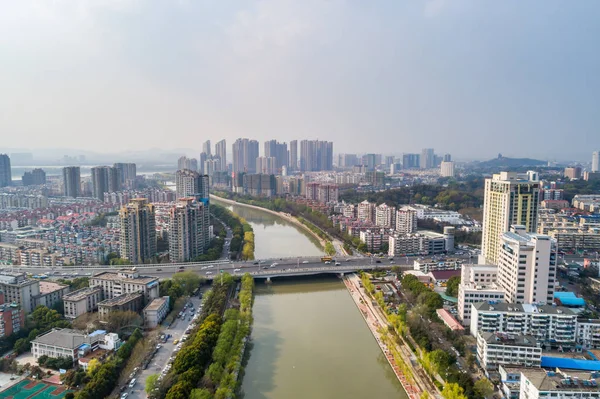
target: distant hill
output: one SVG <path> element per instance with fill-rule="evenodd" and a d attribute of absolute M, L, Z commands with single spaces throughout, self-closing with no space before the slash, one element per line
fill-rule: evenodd
<path fill-rule="evenodd" d="M 545 161 L 527 158 L 511 158 L 500 156 L 499 157 L 486 161 L 477 163 L 479 167 L 490 168 L 510 168 L 536 166 L 546 166 L 548 161 Z"/>

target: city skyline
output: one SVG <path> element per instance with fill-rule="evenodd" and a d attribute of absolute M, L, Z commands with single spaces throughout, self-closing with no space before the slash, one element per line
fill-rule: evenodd
<path fill-rule="evenodd" d="M 600 82 L 594 78 L 600 59 L 597 52 L 589 51 L 591 38 L 600 36 L 597 20 L 600 4 L 588 0 L 574 4 L 544 2 L 479 4 L 471 2 L 442 0 L 383 4 L 363 4 L 277 1 L 210 3 L 174 3 L 166 10 L 158 1 L 132 2 L 126 0 L 100 4 L 59 2 L 40 5 L 29 0 L 3 5 L 0 27 L 6 61 L 1 66 L 7 80 L 0 104 L 9 116 L 0 120 L 4 150 L 21 148 L 42 149 L 61 147 L 102 152 L 113 151 L 116 142 L 120 151 L 154 148 L 176 150 L 193 136 L 198 147 L 206 140 L 226 139 L 230 143 L 242 135 L 263 142 L 269 139 L 285 141 L 307 137 L 336 142 L 339 153 L 364 151 L 417 152 L 426 147 L 441 148 L 458 158 L 487 159 L 500 152 L 509 156 L 545 159 L 587 159 L 581 148 L 597 147 L 598 115 L 595 111 Z M 153 23 L 158 17 L 167 21 L 161 26 Z M 29 32 L 16 41 L 15 32 Z M 577 136 L 579 146 L 572 146 L 572 136 Z M 492 137 L 504 137 L 490 145 Z"/>

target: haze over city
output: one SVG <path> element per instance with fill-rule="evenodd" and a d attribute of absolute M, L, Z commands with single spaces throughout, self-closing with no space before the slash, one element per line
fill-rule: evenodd
<path fill-rule="evenodd" d="M 0 152 L 27 150 L 37 154 L 51 148 L 112 153 L 152 149 L 195 154 L 205 139 L 234 141 L 238 137 L 287 141 L 306 138 L 335 141 L 335 152 L 415 152 L 430 146 L 463 159 L 489 159 L 501 152 L 508 156 L 544 159 L 589 159 L 589 148 L 598 146 L 600 71 L 600 54 L 595 50 L 600 32 L 600 3 L 593 1 L 470 2 L 464 1 L 374 2 L 264 0 L 251 2 L 232 1 L 176 2 L 143 1 L 41 1 L 4 2 L 0 14 Z"/>

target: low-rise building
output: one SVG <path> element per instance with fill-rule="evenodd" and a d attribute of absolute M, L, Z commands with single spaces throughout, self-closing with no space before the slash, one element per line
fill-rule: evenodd
<path fill-rule="evenodd" d="M 430 255 L 444 253 L 446 250 L 446 242 L 443 235 L 434 232 L 426 231 L 421 231 L 418 233 L 401 235 L 401 234 L 389 235 L 389 256 L 422 255 Z"/>
<path fill-rule="evenodd" d="M 4 293 L 6 302 L 10 303 L 11 302 L 18 303 L 26 314 L 32 312 L 36 306 L 34 298 L 40 294 L 39 280 L 29 279 L 27 278 L 25 273 L 21 273 L 3 272 L 0 276 L 0 288 Z"/>
<path fill-rule="evenodd" d="M 383 229 L 375 229 L 371 230 L 361 231 L 359 235 L 360 241 L 366 244 L 366 248 L 368 252 L 377 252 L 381 250 L 382 244 L 388 242 L 389 234 L 388 230 L 381 228 Z"/>
<path fill-rule="evenodd" d="M 451 330 L 456 332 L 463 333 L 465 329 L 446 309 L 437 309 L 436 312 L 438 316 L 447 327 Z"/>
<path fill-rule="evenodd" d="M 477 336 L 477 358 L 481 366 L 485 371 L 487 376 L 497 373 L 500 365 L 505 365 L 531 367 L 539 367 L 541 364 L 541 357 L 542 351 L 534 337 L 527 335 L 515 335 L 500 333 L 479 332 Z"/>
<path fill-rule="evenodd" d="M 461 283 L 459 286 L 458 301 L 458 316 L 464 326 L 468 327 L 471 323 L 471 304 L 482 302 L 491 302 L 493 303 L 505 301 L 505 294 L 503 290 L 494 283 L 487 284 L 467 283 Z"/>
<path fill-rule="evenodd" d="M 414 270 L 419 270 L 425 273 L 436 271 L 449 270 L 457 270 L 461 269 L 464 259 L 452 259 L 438 260 L 431 258 L 425 258 L 423 259 L 418 259 L 414 260 L 413 265 Z"/>
<path fill-rule="evenodd" d="M 139 313 L 142 309 L 144 301 L 144 295 L 138 291 L 134 293 L 128 293 L 99 302 L 98 307 L 99 317 L 101 321 L 107 321 L 111 313 L 117 311 L 129 311 Z"/>
<path fill-rule="evenodd" d="M 159 297 L 159 282 L 157 277 L 147 276 L 143 276 L 134 268 L 132 269 L 123 269 L 116 272 L 101 272 L 91 277 L 90 282 L 90 286 L 98 286 L 102 288 L 103 294 L 103 298 L 110 299 L 120 296 L 124 294 L 141 292 L 143 294 L 145 303 L 149 302 L 153 299 Z"/>
<path fill-rule="evenodd" d="M 98 304 L 102 299 L 102 288 L 98 286 L 94 287 L 87 287 L 71 292 L 68 294 L 63 296 L 65 318 L 74 319 L 85 313 L 94 311 L 98 308 Z"/>
<path fill-rule="evenodd" d="M 547 371 L 542 369 L 537 370 L 523 370 L 520 379 L 520 399 L 533 399 L 548 398 L 571 399 L 596 399 L 600 398 L 600 372 Z"/>
<path fill-rule="evenodd" d="M 36 307 L 41 305 L 50 308 L 62 300 L 63 297 L 70 292 L 70 287 L 67 285 L 57 283 L 49 281 L 40 281 L 39 284 L 40 294 L 35 296 L 34 297 L 34 303 Z"/>
<path fill-rule="evenodd" d="M 0 338 L 8 337 L 13 333 L 20 331 L 25 321 L 24 312 L 17 303 L 5 303 L 4 298 L 4 293 L 0 290 Z"/>
<path fill-rule="evenodd" d="M 99 349 L 115 350 L 120 346 L 121 342 L 116 333 L 106 334 L 104 330 L 99 330 L 89 334 L 89 335 L 81 331 L 70 329 L 54 329 L 36 337 L 32 342 L 32 353 L 35 359 L 39 359 L 43 355 L 54 358 L 63 357 L 71 358 L 74 362 L 90 353 Z"/>
<path fill-rule="evenodd" d="M 146 306 L 143 310 L 144 323 L 146 328 L 154 328 L 158 326 L 164 319 L 167 315 L 169 311 L 169 296 L 163 296 L 155 299 Z"/>

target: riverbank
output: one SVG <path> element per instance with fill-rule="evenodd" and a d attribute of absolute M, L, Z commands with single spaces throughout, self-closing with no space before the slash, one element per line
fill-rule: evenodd
<path fill-rule="evenodd" d="M 372 304 L 371 300 L 360 286 L 360 280 L 357 275 L 343 276 L 344 283 L 367 325 L 375 338 L 381 350 L 384 354 L 394 373 L 404 388 L 410 399 L 419 399 L 424 392 L 432 393 L 422 387 L 427 385 L 413 368 L 415 360 L 411 359 L 411 355 L 407 349 L 403 347 L 398 347 L 395 343 L 388 340 L 383 333 L 388 330 L 389 324 L 378 313 Z M 407 367 L 413 370 L 407 370 Z"/>
<path fill-rule="evenodd" d="M 211 194 L 210 196 L 215 199 L 223 202 L 228 204 L 242 206 L 266 212 L 279 217 L 291 223 L 307 232 L 316 239 L 319 243 L 322 249 L 324 249 L 327 241 L 322 239 L 322 238 L 308 227 L 293 216 L 289 214 L 275 211 L 262 207 L 232 200 Z"/>

